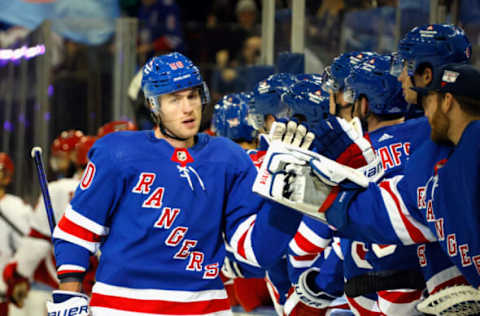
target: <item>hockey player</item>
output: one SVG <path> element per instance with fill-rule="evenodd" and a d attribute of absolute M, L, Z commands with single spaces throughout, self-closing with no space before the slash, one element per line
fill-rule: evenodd
<path fill-rule="evenodd" d="M 115 121 L 109 122 L 103 125 L 98 129 L 97 134 L 98 137 L 102 137 L 108 134 L 116 131 L 120 131 L 124 130 L 133 131 L 138 129 L 136 125 L 130 121 L 122 120 L 117 120 L 119 121 Z"/>
<path fill-rule="evenodd" d="M 14 165 L 8 154 L 2 152 L 0 155 L 0 241 L 1 245 L 0 258 L 0 267 L 2 272 L 18 247 L 22 236 L 28 232 L 28 219 L 32 211 L 30 207 L 21 200 L 20 198 L 6 192 L 6 188 L 11 182 L 14 172 Z M 19 278 L 13 281 L 3 277 L 0 280 L 0 315 L 8 315 L 9 307 L 9 302 L 18 307 L 23 307 L 29 285 L 27 280 L 23 278 Z"/>
<path fill-rule="evenodd" d="M 475 159 L 465 159 L 463 152 L 467 147 L 470 151 L 467 157 L 476 157 L 479 147 L 471 143 L 474 138 L 478 136 L 478 102 L 479 96 L 474 85 L 480 81 L 480 72 L 472 66 L 459 64 L 450 64 L 434 69 L 433 81 L 425 88 L 415 88 L 417 93 L 426 94 L 422 102 L 427 117 L 432 128 L 431 137 L 434 142 L 428 142 L 411 157 L 407 166 L 405 176 L 398 176 L 375 185 L 371 184 L 365 191 L 342 192 L 338 195 L 343 197 L 342 201 L 336 200 L 326 214 L 328 221 L 340 230 L 343 235 L 356 236 L 373 241 L 409 244 L 435 241 L 439 242 L 443 250 L 456 265 L 472 286 L 476 287 L 480 286 L 480 277 L 478 266 L 478 243 L 473 239 L 477 212 L 470 212 L 472 207 L 477 204 L 476 185 L 469 190 L 467 178 L 476 178 L 477 168 L 468 169 L 468 175 L 461 173 L 466 164 Z M 465 189 L 459 198 L 463 201 L 469 201 L 463 208 L 453 207 L 448 201 L 454 191 L 465 185 Z M 419 249 L 420 264 L 425 265 L 430 264 L 423 250 Z M 457 224 L 467 218 L 471 225 Z M 453 189 L 449 184 L 452 180 L 457 188 Z M 375 213 L 374 221 L 370 216 Z M 451 176 L 454 169 L 455 177 Z M 454 162 L 449 166 L 450 161 Z"/>
<path fill-rule="evenodd" d="M 248 120 L 248 103 L 251 97 L 248 93 L 235 93 L 224 96 L 214 107 L 212 123 L 216 135 L 226 137 L 234 141 L 246 150 L 252 149 L 256 148 L 256 131 L 250 124 Z"/>
<path fill-rule="evenodd" d="M 413 107 L 420 107 L 417 93 L 410 88 L 414 87 L 424 87 L 431 82 L 433 74 L 433 67 L 444 65 L 450 63 L 468 62 L 471 56 L 471 45 L 463 30 L 456 26 L 445 24 L 431 24 L 413 28 L 399 43 L 397 59 L 392 65 L 392 74 L 398 77 L 402 84 L 403 94 L 407 102 Z"/>
<path fill-rule="evenodd" d="M 292 117 L 288 107 L 281 100 L 282 94 L 286 92 L 297 80 L 293 74 L 285 73 L 278 73 L 270 75 L 267 79 L 258 82 L 253 91 L 254 103 L 249 106 L 248 118 L 252 126 L 261 133 L 269 134 L 272 124 L 277 120 L 282 118 L 286 119 Z"/>
<path fill-rule="evenodd" d="M 346 90 L 344 97 L 347 101 L 354 103 L 354 115 L 362 120 L 374 148 L 381 159 L 384 172 L 384 178 L 390 178 L 402 173 L 410 152 L 416 150 L 428 137 L 430 130 L 428 123 L 425 119 L 419 119 L 404 121 L 407 108 L 407 104 L 402 95 L 401 85 L 396 78 L 389 73 L 393 57 L 389 55 L 374 55 L 356 66 L 345 80 Z M 403 247 L 394 245 L 381 245 L 348 239 L 342 239 L 342 248 L 345 257 L 344 264 L 346 282 L 345 290 L 350 302 L 357 296 L 374 293 L 378 294 L 378 305 L 381 312 L 386 315 L 414 315 L 418 314 L 415 307 L 421 297 L 422 291 L 426 286 L 418 263 L 416 246 Z M 416 131 L 413 135 L 412 130 Z"/>
<path fill-rule="evenodd" d="M 59 136 L 54 140 L 51 146 L 51 152 L 50 165 L 52 169 L 57 175 L 59 178 L 66 177 L 72 177 L 76 170 L 74 162 L 74 152 L 75 146 L 82 136 L 84 136 L 83 132 L 79 130 L 68 130 L 61 132 Z"/>
<path fill-rule="evenodd" d="M 269 76 L 268 78 L 257 83 L 253 91 L 252 102 L 249 102 L 248 117 L 249 124 L 259 133 L 258 143 L 258 148 L 254 151 L 249 152 L 250 157 L 257 168 L 262 164 L 264 156 L 271 140 L 268 136 L 271 132 L 273 124 L 278 120 L 285 121 L 291 117 L 291 110 L 286 104 L 282 102 L 282 95 L 290 89 L 292 85 L 296 83 L 297 79 L 293 74 L 285 73 L 277 73 Z M 279 124 L 285 124 L 283 121 Z"/>
<path fill-rule="evenodd" d="M 404 95 L 409 103 L 417 103 L 416 93 L 408 88 L 412 86 L 412 82 L 420 86 L 424 86 L 431 81 L 432 70 L 432 66 L 453 61 L 464 61 L 468 60 L 470 53 L 470 44 L 462 31 L 454 26 L 444 25 L 429 25 L 415 28 L 409 33 L 405 37 L 400 44 L 400 55 L 404 58 L 405 62 L 400 64 L 403 70 L 399 79 L 402 83 Z M 424 272 L 427 280 L 428 278 L 427 286 L 430 293 L 434 293 L 448 285 L 459 284 L 463 284 L 465 281 L 461 276 L 456 268 L 451 266 L 448 260 L 440 250 L 437 244 L 428 244 L 417 247 L 421 265 L 426 267 Z M 394 160 L 388 152 L 384 150 L 382 158 L 390 158 L 386 161 L 390 166 Z M 425 265 L 425 258 L 430 257 L 429 266 Z M 393 73 L 401 73 L 398 71 Z"/>
<path fill-rule="evenodd" d="M 142 87 L 150 110 L 157 125 L 153 131 L 125 132 L 112 133 L 98 140 L 89 153 L 90 159 L 71 204 L 58 224 L 54 233 L 57 264 L 61 291 L 53 293 L 54 303 L 48 303 L 49 312 L 58 315 L 73 309 L 80 315 L 87 315 L 87 298 L 80 293 L 80 279 L 87 267 L 90 254 L 100 247 L 102 253 L 90 302 L 92 315 L 137 315 L 141 313 L 154 315 L 203 314 L 227 315 L 231 313 L 225 291 L 218 274 L 226 253 L 222 233 L 239 257 L 256 265 L 268 266 L 272 257 L 278 257 L 295 231 L 301 217 L 293 211 L 255 196 L 250 189 L 256 174 L 256 169 L 244 151 L 232 142 L 198 133 L 203 105 L 208 101 L 208 92 L 197 68 L 189 59 L 177 52 L 153 58 L 143 68 Z M 277 249 L 272 249 L 269 237 L 275 232 Z M 280 216 L 290 224 L 280 226 Z"/>
<path fill-rule="evenodd" d="M 347 52 L 335 58 L 330 66 L 326 67 L 322 76 L 322 81 L 323 89 L 329 93 L 330 97 L 330 114 L 339 116 L 348 121 L 353 120 L 353 104 L 345 101 L 344 97 L 345 79 L 349 74 L 352 67 L 360 62 L 365 58 L 372 54 L 371 52 Z"/>

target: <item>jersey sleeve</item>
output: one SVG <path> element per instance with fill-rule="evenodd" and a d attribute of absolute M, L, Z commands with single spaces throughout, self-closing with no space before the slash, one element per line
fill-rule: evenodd
<path fill-rule="evenodd" d="M 327 225 L 307 216 L 304 216 L 293 239 L 289 242 L 288 249 L 288 257 L 290 265 L 295 268 L 309 268 L 317 258 L 318 255 L 324 251 L 330 244 L 333 236 L 333 232 Z"/>
<path fill-rule="evenodd" d="M 252 188 L 257 172 L 253 164 L 246 154 L 242 153 L 242 159 L 239 163 L 229 190 L 225 209 L 226 221 L 225 232 L 228 242 L 234 250 L 237 259 L 259 267 L 267 268 L 277 262 L 285 252 L 289 242 L 296 231 L 302 216 L 300 213 L 276 203 L 264 199 L 252 192 Z"/>
<path fill-rule="evenodd" d="M 389 179 L 384 180 L 377 184 L 371 183 L 368 188 L 357 195 L 349 205 L 346 210 L 334 209 L 327 211 L 327 220 L 338 230 L 337 234 L 342 237 L 358 240 L 367 241 L 383 244 L 401 244 L 408 245 L 427 242 L 436 241 L 436 237 L 430 230 L 425 219 L 411 199 L 408 190 L 408 179 L 404 176 L 400 175 Z M 341 215 L 339 217 L 331 215 Z"/>
<path fill-rule="evenodd" d="M 58 277 L 80 276 L 87 270 L 90 256 L 97 251 L 102 241 L 109 234 L 109 218 L 121 194 L 124 181 L 121 176 L 121 169 L 118 167 L 114 156 L 103 142 L 99 141 L 94 146 L 89 153 L 90 161 L 86 167 L 71 203 L 58 223 L 53 234 Z"/>

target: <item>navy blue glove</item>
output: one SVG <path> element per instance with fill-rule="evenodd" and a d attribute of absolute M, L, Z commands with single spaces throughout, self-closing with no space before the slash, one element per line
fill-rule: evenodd
<path fill-rule="evenodd" d="M 313 143 L 313 147 L 316 152 L 349 167 L 358 168 L 366 165 L 375 160 L 375 153 L 368 138 L 364 137 L 359 129 L 355 128 L 354 125 L 338 117 L 332 116 L 327 119 L 322 121 L 312 129 L 315 135 L 315 139 Z"/>

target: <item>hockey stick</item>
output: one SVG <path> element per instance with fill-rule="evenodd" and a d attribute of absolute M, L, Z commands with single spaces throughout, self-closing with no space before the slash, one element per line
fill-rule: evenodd
<path fill-rule="evenodd" d="M 48 183 L 46 178 L 45 171 L 42 158 L 42 149 L 39 147 L 33 147 L 31 153 L 31 155 L 34 160 L 41 189 L 44 203 L 46 211 L 51 233 L 53 239 L 53 232 L 56 225 L 54 214 L 52 206 L 48 189 Z"/>
<path fill-rule="evenodd" d="M 18 234 L 22 237 L 25 236 L 25 233 L 15 224 L 9 219 L 6 216 L 0 208 L 0 218 L 11 228 Z"/>

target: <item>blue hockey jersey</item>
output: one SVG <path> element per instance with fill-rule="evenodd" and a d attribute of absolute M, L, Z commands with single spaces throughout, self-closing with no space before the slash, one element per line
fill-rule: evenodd
<path fill-rule="evenodd" d="M 372 184 L 352 201 L 345 214 L 341 215 L 343 205 L 338 204 L 326 213 L 330 223 L 338 228 L 343 236 L 381 243 L 411 244 L 438 241 L 443 250 L 472 285 L 476 287 L 480 286 L 480 265 L 478 259 L 478 240 L 474 237 L 478 231 L 478 185 L 476 185 L 478 170 L 478 138 L 480 134 L 480 122 L 475 121 L 466 128 L 457 147 L 441 145 L 428 141 L 410 158 L 404 176 L 398 176 L 385 180 L 378 184 Z M 420 259 L 425 250 L 418 247 Z M 423 262 L 428 265 L 428 259 Z"/>
<path fill-rule="evenodd" d="M 346 239 L 341 239 L 342 251 L 345 257 L 344 262 L 345 277 L 348 280 L 353 277 L 373 271 L 404 270 L 419 269 L 416 246 L 404 246 L 377 244 Z M 369 133 L 370 140 L 378 155 L 381 159 L 384 171 L 384 178 L 390 178 L 398 175 L 403 174 L 405 165 L 409 157 L 411 150 L 414 151 L 420 147 L 422 143 L 428 139 L 430 132 L 430 127 L 426 118 L 422 117 L 417 119 L 408 120 L 402 123 L 379 128 Z"/>
<path fill-rule="evenodd" d="M 120 310 L 125 313 L 172 314 L 230 314 L 228 298 L 218 275 L 226 253 L 223 234 L 240 259 L 257 266 L 269 266 L 271 258 L 279 257 L 296 230 L 301 216 L 295 212 L 272 202 L 267 202 L 250 191 L 257 172 L 248 156 L 239 146 L 224 138 L 198 134 L 195 146 L 188 148 L 175 148 L 163 139 L 157 139 L 152 131 L 112 133 L 98 140 L 89 153 L 90 160 L 70 206 L 55 229 L 55 252 L 59 277 L 82 271 L 88 266 L 88 256 L 99 248 L 101 255 L 90 305 L 94 313 L 113 315 L 113 310 Z M 276 222 L 276 210 L 291 226 Z M 268 237 L 275 235 L 275 242 Z"/>

